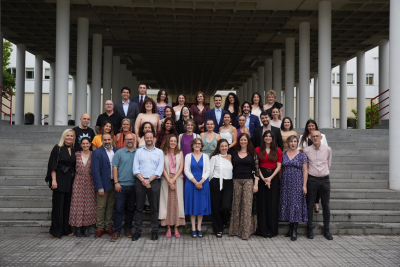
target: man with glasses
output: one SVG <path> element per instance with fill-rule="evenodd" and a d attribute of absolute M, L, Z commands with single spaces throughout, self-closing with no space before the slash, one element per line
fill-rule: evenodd
<path fill-rule="evenodd" d="M 114 156 L 112 164 L 113 166 L 113 175 L 115 191 L 114 229 L 114 233 L 110 241 L 113 242 L 117 241 L 121 233 L 122 223 L 124 211 L 125 209 L 125 223 L 124 225 L 126 237 L 131 238 L 132 236 L 131 230 L 135 207 L 136 196 L 135 187 L 135 183 L 136 177 L 133 175 L 132 168 L 136 152 L 134 141 L 135 140 L 133 134 L 127 134 L 124 141 L 125 147 L 117 151 Z"/>
<path fill-rule="evenodd" d="M 112 123 L 115 136 L 120 130 L 121 126 L 121 122 L 123 118 L 118 114 L 114 112 L 114 105 L 112 101 L 110 100 L 106 100 L 104 106 L 105 111 L 102 115 L 101 113 L 97 119 L 95 130 L 98 135 L 100 132 L 100 128 L 104 122 L 108 120 Z"/>
<path fill-rule="evenodd" d="M 164 168 L 164 156 L 162 151 L 154 146 L 154 132 L 149 131 L 144 134 L 145 146 L 137 150 L 134 160 L 133 169 L 133 173 L 136 177 L 135 190 L 136 188 L 136 201 L 135 224 L 135 232 L 132 237 L 132 241 L 137 241 L 141 236 L 143 221 L 143 212 L 146 196 L 148 197 L 151 210 L 151 221 L 152 233 L 151 240 L 158 240 L 158 233 L 159 201 L 160 193 L 159 178 L 160 178 Z"/>
<path fill-rule="evenodd" d="M 307 192 L 306 198 L 307 198 L 308 219 L 307 226 L 307 238 L 313 239 L 313 210 L 317 193 L 319 190 L 323 211 L 324 237 L 328 240 L 333 240 L 333 238 L 329 231 L 330 217 L 330 209 L 329 205 L 330 197 L 330 189 L 331 191 L 329 176 L 332 159 L 332 152 L 330 147 L 321 144 L 322 137 L 320 131 L 316 130 L 311 133 L 311 138 L 313 145 L 307 147 L 302 151 L 308 156 L 308 169 Z"/>

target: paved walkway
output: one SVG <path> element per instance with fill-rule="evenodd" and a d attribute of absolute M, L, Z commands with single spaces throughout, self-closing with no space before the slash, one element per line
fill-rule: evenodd
<path fill-rule="evenodd" d="M 295 243 L 281 235 L 272 239 L 265 239 L 254 235 L 247 242 L 235 237 L 224 236 L 221 240 L 209 235 L 201 239 L 194 239 L 185 234 L 181 239 L 160 237 L 159 241 L 151 241 L 149 235 L 145 235 L 135 243 L 125 237 L 121 238 L 115 243 L 109 242 L 109 235 L 95 241 L 93 235 L 89 238 L 65 237 L 60 240 L 51 239 L 48 234 L 0 234 L 0 266 L 143 266 L 276 266 L 400 266 L 400 236 L 335 236 L 333 241 L 326 241 L 322 235 L 317 235 L 314 240 L 308 240 L 305 236 L 301 236 Z"/>

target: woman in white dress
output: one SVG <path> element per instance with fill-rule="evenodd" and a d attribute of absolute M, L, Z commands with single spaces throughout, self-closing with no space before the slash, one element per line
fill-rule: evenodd
<path fill-rule="evenodd" d="M 260 114 L 264 111 L 263 106 L 262 98 L 260 94 L 258 92 L 254 92 L 256 93 L 253 93 L 251 101 L 251 114 L 256 116 L 259 118 L 260 122 L 261 126 L 262 125 L 261 118 L 260 119 Z"/>
<path fill-rule="evenodd" d="M 280 113 L 280 111 L 278 107 L 273 107 L 272 110 L 271 115 L 272 119 L 270 121 L 270 125 L 275 127 L 280 128 L 281 126 L 282 121 L 279 119 Z"/>
<path fill-rule="evenodd" d="M 181 94 L 177 96 L 176 106 L 173 107 L 173 109 L 175 113 L 176 121 L 178 121 L 180 117 L 181 110 L 186 104 L 186 99 L 185 95 Z"/>
<path fill-rule="evenodd" d="M 237 129 L 233 126 L 231 124 L 231 118 L 230 114 L 226 113 L 225 115 L 224 113 L 223 120 L 224 124 L 221 128 L 220 126 L 220 131 L 219 133 L 221 137 L 221 139 L 225 139 L 228 141 L 229 145 L 229 149 L 234 148 L 237 142 Z"/>

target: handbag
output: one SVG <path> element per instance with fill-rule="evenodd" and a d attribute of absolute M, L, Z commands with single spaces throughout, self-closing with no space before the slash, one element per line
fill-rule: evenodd
<path fill-rule="evenodd" d="M 49 167 L 48 165 L 48 169 L 47 174 L 45 178 L 45 181 L 48 185 L 51 190 L 52 184 L 52 179 L 51 172 Z M 61 148 L 57 145 L 58 149 L 57 165 L 58 165 L 59 157 Z M 49 163 L 50 165 L 50 162 Z"/>

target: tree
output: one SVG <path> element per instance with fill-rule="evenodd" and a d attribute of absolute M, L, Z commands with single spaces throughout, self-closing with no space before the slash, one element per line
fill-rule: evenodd
<path fill-rule="evenodd" d="M 371 106 L 367 106 L 366 109 L 366 129 L 371 129 Z M 379 121 L 377 120 L 379 117 L 379 112 L 373 115 L 373 119 L 376 120 L 373 125 L 379 125 Z M 358 115 L 357 108 L 351 110 L 353 114 L 354 114 L 356 119 L 358 119 Z M 379 105 L 377 105 L 373 107 L 373 113 L 377 112 L 379 109 Z M 372 104 L 375 105 L 374 101 Z"/>
<path fill-rule="evenodd" d="M 7 41 L 4 41 L 3 46 L 3 87 L 10 91 L 15 95 L 16 80 L 15 79 L 13 75 L 8 71 L 8 67 L 10 64 L 10 59 L 12 51 L 13 51 L 11 42 Z M 8 98 L 8 93 L 3 92 L 3 95 L 7 96 Z"/>

